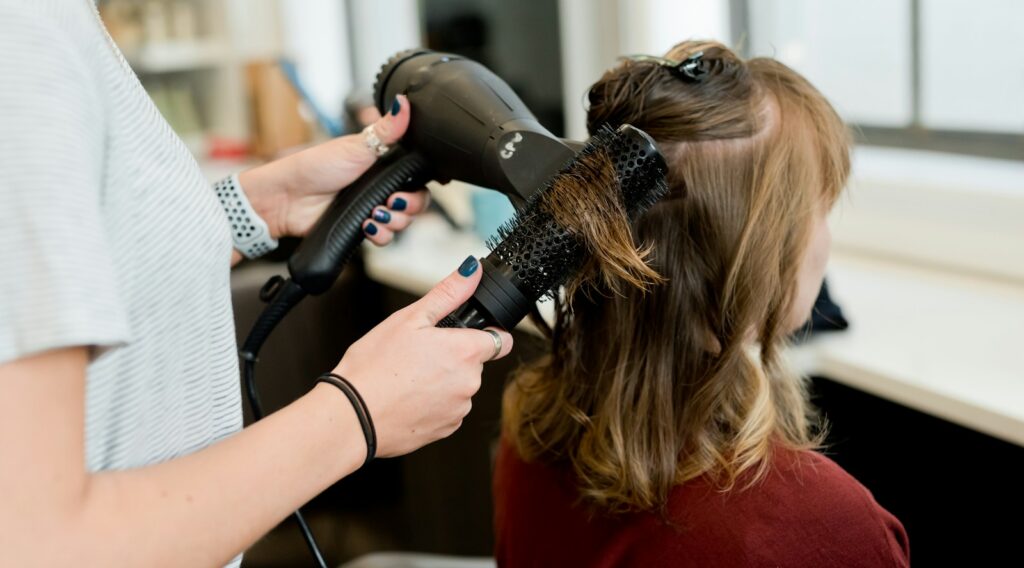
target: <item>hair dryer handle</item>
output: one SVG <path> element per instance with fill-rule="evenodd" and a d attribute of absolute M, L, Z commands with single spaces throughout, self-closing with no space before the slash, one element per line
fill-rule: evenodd
<path fill-rule="evenodd" d="M 308 294 L 317 295 L 327 291 L 333 284 L 356 248 L 363 241 L 362 221 L 369 217 L 375 206 L 384 204 L 391 194 L 398 191 L 420 187 L 432 178 L 432 172 L 422 155 L 397 146 L 383 156 L 365 173 L 349 186 L 340 191 L 288 262 L 291 279 Z"/>

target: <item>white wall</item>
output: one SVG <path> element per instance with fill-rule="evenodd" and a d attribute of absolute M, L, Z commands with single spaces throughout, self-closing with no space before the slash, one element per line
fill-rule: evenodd
<path fill-rule="evenodd" d="M 386 60 L 400 50 L 421 45 L 421 28 L 417 0 L 275 0 L 280 2 L 280 25 L 284 55 L 295 62 L 304 85 L 324 112 L 331 116 L 340 115 L 345 97 L 355 90 L 371 91 L 376 73 Z M 254 9 L 271 0 L 232 0 L 242 11 Z"/>
<path fill-rule="evenodd" d="M 750 49 L 752 54 L 775 57 L 805 75 L 832 103 L 844 119 L 861 124 L 897 127 L 907 126 L 912 119 L 911 14 L 910 0 L 859 0 L 855 2 L 824 2 L 813 0 L 757 0 L 749 2 Z"/>
<path fill-rule="evenodd" d="M 347 16 L 344 3 L 338 0 L 281 0 L 281 25 L 283 29 L 283 49 L 285 56 L 295 62 L 302 81 L 310 95 L 328 116 L 337 116 L 341 111 L 344 98 L 352 89 L 353 77 L 348 35 Z"/>
<path fill-rule="evenodd" d="M 610 67 L 614 65 L 619 56 L 639 53 L 661 55 L 675 44 L 688 39 L 714 39 L 730 44 L 729 0 L 560 0 L 559 5 L 563 65 L 562 69 L 565 100 L 566 133 L 569 138 L 581 139 L 586 137 L 584 100 L 587 89 Z"/>
<path fill-rule="evenodd" d="M 625 0 L 618 2 L 619 20 L 621 26 L 620 49 L 624 55 L 636 53 L 662 55 L 679 42 L 691 39 L 711 39 L 731 44 L 729 2 L 724 0 Z"/>
<path fill-rule="evenodd" d="M 931 128 L 976 130 L 1024 134 L 1024 45 L 1021 40 L 1021 32 L 1024 27 L 1024 3 L 1017 0 L 973 0 L 969 1 L 921 0 L 921 55 L 922 117 L 926 126 Z"/>
<path fill-rule="evenodd" d="M 368 91 L 372 88 L 376 75 L 386 60 L 399 51 L 422 45 L 422 30 L 417 0 L 348 0 L 350 22 L 349 26 L 352 34 L 354 85 L 358 88 Z"/>

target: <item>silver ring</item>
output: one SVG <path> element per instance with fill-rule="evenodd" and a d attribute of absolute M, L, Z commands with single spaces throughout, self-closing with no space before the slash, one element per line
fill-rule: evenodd
<path fill-rule="evenodd" d="M 362 132 L 365 144 L 375 156 L 380 157 L 386 153 L 391 149 L 387 145 L 382 143 L 374 128 L 375 124 L 370 124 L 363 129 Z"/>
<path fill-rule="evenodd" d="M 501 337 L 499 333 L 493 330 L 489 329 L 485 329 L 484 331 L 490 334 L 494 343 L 494 351 L 492 355 L 487 361 L 495 360 L 501 352 L 502 348 L 502 341 Z"/>

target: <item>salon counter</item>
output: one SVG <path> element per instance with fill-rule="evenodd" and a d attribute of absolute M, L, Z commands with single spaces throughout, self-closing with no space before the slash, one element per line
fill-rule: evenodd
<path fill-rule="evenodd" d="M 789 351 L 791 361 L 805 374 L 825 376 L 840 383 L 1024 447 L 1024 297 L 1024 286 L 857 256 L 851 252 L 835 251 L 828 269 L 830 290 L 852 324 L 848 331 L 822 334 Z M 486 255 L 487 247 L 474 234 L 452 230 L 438 215 L 424 215 L 387 248 L 366 247 L 366 271 L 375 281 L 414 295 L 421 295 L 458 266 L 467 254 Z M 550 303 L 541 305 L 542 313 L 550 315 Z"/>

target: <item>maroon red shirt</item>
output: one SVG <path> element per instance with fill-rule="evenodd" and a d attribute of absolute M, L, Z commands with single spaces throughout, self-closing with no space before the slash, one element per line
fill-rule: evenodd
<path fill-rule="evenodd" d="M 494 477 L 496 556 L 499 566 L 611 567 L 615 566 L 684 567 L 889 567 L 910 565 L 908 539 L 902 523 L 877 503 L 870 492 L 832 460 L 816 452 L 776 449 L 772 468 L 764 481 L 746 491 L 716 492 L 703 477 L 678 486 L 669 494 L 668 513 L 672 526 L 654 513 L 634 513 L 614 518 L 597 513 L 578 503 L 578 495 L 568 468 L 525 462 L 503 440 Z"/>

